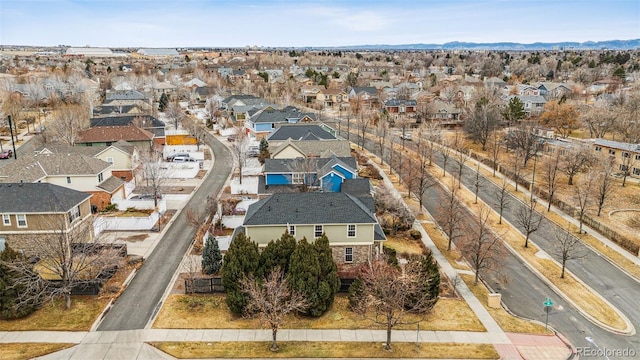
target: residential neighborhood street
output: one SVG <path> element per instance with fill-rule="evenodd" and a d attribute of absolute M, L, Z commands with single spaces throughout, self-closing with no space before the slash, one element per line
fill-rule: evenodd
<path fill-rule="evenodd" d="M 181 211 L 176 214 L 172 224 L 167 229 L 153 252 L 147 259 L 127 288 L 106 314 L 98 329 L 103 331 L 112 330 L 124 330 L 143 329 L 148 326 L 155 313 L 161 306 L 162 297 L 167 288 L 171 286 L 171 281 L 193 239 L 196 230 L 188 224 L 185 212 Z M 232 157 L 226 147 L 212 136 L 208 134 L 204 141 L 209 145 L 213 152 L 214 165 L 200 186 L 192 196 L 183 210 L 188 208 L 203 209 L 208 195 L 215 196 L 222 191 L 232 169 L 233 162 L 227 160 Z"/>

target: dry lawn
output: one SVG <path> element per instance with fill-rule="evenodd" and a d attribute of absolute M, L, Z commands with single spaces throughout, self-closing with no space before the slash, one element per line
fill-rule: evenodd
<path fill-rule="evenodd" d="M 387 235 L 387 241 L 385 241 L 384 246 L 396 250 L 398 256 L 405 257 L 409 255 L 418 255 L 423 254 L 423 246 L 421 240 L 417 240 L 413 239 L 406 234 L 398 234 L 395 236 Z"/>
<path fill-rule="evenodd" d="M 22 319 L 10 320 L 0 320 L 0 331 L 22 331 L 43 330 L 66 331 L 88 331 L 95 320 L 107 304 L 109 300 L 108 298 L 98 298 L 90 296 L 72 296 L 72 308 L 66 311 L 63 301 L 57 300 L 50 303 L 45 303 L 42 307 L 32 314 Z"/>
<path fill-rule="evenodd" d="M 474 359 L 498 359 L 499 355 L 492 345 L 486 344 L 421 343 L 417 346 L 413 343 L 392 343 L 393 351 L 384 351 L 382 343 L 360 342 L 355 343 L 345 342 L 279 342 L 280 349 L 277 353 L 269 350 L 270 342 L 247 342 L 238 347 L 238 342 L 156 342 L 151 345 L 179 359 L 220 358 L 360 358 L 434 358 L 451 359 L 455 358 Z"/>
<path fill-rule="evenodd" d="M 7 360 L 26 360 L 45 355 L 71 347 L 76 344 L 63 344 L 59 343 L 57 344 L 35 343 L 7 343 L 0 346 L 0 359 Z"/>
<path fill-rule="evenodd" d="M 167 299 L 154 324 L 154 328 L 193 329 L 252 329 L 261 328 L 262 324 L 256 319 L 248 319 L 233 315 L 228 309 L 224 300 L 224 295 L 215 294 L 213 295 L 172 295 Z M 338 295 L 330 311 L 318 318 L 291 315 L 281 328 L 298 329 L 383 329 L 384 327 L 375 324 L 349 310 L 347 297 L 343 295 Z M 466 302 L 460 300 L 443 298 L 438 301 L 434 308 L 420 323 L 420 328 L 424 330 L 461 331 L 486 331 Z M 396 327 L 398 329 L 416 329 L 416 323 Z M 420 319 L 408 317 L 407 319 L 417 321 Z"/>

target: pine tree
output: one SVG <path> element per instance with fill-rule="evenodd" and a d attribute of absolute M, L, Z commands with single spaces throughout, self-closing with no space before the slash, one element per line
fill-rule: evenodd
<path fill-rule="evenodd" d="M 289 272 L 289 276 L 291 289 L 304 294 L 308 302 L 309 307 L 306 313 L 310 315 L 310 309 L 315 308 L 320 301 L 318 292 L 319 284 L 320 264 L 315 250 L 313 245 L 308 243 L 305 237 L 298 242 L 298 243 L 291 257 Z"/>
<path fill-rule="evenodd" d="M 166 109 L 168 105 L 169 101 L 167 94 L 163 92 L 159 100 L 158 110 L 163 113 Z"/>
<path fill-rule="evenodd" d="M 263 250 L 260 255 L 260 260 L 258 270 L 256 273 L 256 277 L 260 279 L 268 276 L 268 275 L 274 268 L 279 267 L 284 274 L 287 274 L 289 270 L 291 256 L 296 248 L 297 242 L 294 236 L 290 235 L 287 231 L 280 238 L 275 241 L 272 240 Z"/>
<path fill-rule="evenodd" d="M 316 304 L 312 304 L 308 311 L 313 316 L 320 316 L 326 312 L 331 306 L 333 303 L 335 295 L 340 287 L 340 280 L 338 276 L 338 270 L 335 261 L 333 260 L 332 251 L 329 245 L 329 241 L 324 233 L 320 238 L 316 239 L 314 246 L 320 266 L 320 270 L 318 288 L 318 301 Z"/>
<path fill-rule="evenodd" d="M 262 165 L 263 163 L 264 165 L 265 159 L 269 159 L 271 155 L 269 151 L 269 145 L 265 137 L 260 140 L 258 159 Z"/>
<path fill-rule="evenodd" d="M 15 261 L 25 261 L 21 254 L 7 246 L 4 250 L 0 252 L 0 319 L 4 320 L 21 318 L 31 314 L 40 306 L 41 298 L 37 294 L 43 293 L 33 285 L 38 284 L 37 278 L 40 276 L 35 273 L 30 274 L 34 280 L 28 287 L 24 284 L 16 283 L 16 277 L 19 276 L 14 269 L 11 268 L 10 264 Z M 28 301 L 21 301 L 21 299 L 28 299 Z M 34 292 L 26 294 L 27 291 Z"/>
<path fill-rule="evenodd" d="M 432 299 L 434 303 L 437 301 L 440 290 L 440 275 L 437 263 L 433 258 L 433 257 L 430 251 L 429 254 L 425 256 L 415 257 L 409 259 L 409 264 L 406 269 L 415 268 L 411 265 L 414 265 L 418 272 L 418 277 L 420 280 L 418 288 L 418 293 L 409 296 L 405 305 L 406 310 L 416 308 L 416 302 L 420 299 Z M 428 296 L 424 297 L 426 293 Z"/>
<path fill-rule="evenodd" d="M 217 239 L 210 234 L 203 249 L 202 262 L 202 269 L 205 274 L 209 275 L 214 274 L 219 272 L 222 266 L 222 257 Z"/>
<path fill-rule="evenodd" d="M 242 314 L 245 310 L 248 303 L 248 295 L 241 290 L 240 285 L 241 280 L 255 273 L 258 267 L 260 257 L 257 244 L 253 242 L 242 233 L 239 233 L 231 243 L 227 252 L 224 257 L 223 266 L 221 270 L 222 280 L 226 295 L 226 301 L 227 305 L 232 312 L 238 314 Z"/>

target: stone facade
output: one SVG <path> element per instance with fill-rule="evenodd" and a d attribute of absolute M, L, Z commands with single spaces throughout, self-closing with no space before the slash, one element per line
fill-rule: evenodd
<path fill-rule="evenodd" d="M 335 246 L 331 246 L 332 251 L 333 259 L 336 264 L 350 264 L 357 265 L 366 263 L 375 257 L 375 245 L 345 245 Z M 353 262 L 345 262 L 345 254 L 346 248 L 353 248 Z"/>

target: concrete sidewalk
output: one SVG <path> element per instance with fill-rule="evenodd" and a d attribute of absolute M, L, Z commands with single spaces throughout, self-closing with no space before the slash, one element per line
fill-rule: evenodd
<path fill-rule="evenodd" d="M 240 330 L 236 329 L 183 330 L 169 329 L 140 330 L 99 332 L 65 332 L 45 331 L 23 332 L 0 332 L 0 343 L 73 343 L 77 346 L 37 358 L 45 360 L 78 359 L 174 359 L 151 346 L 147 342 L 218 342 L 225 341 L 242 342 L 271 342 L 271 331 L 263 329 Z M 492 344 L 498 351 L 502 359 L 566 359 L 571 355 L 571 351 L 562 340 L 554 336 L 519 334 L 498 334 L 485 332 L 433 331 L 393 330 L 392 341 L 398 343 L 445 343 L 468 344 Z M 345 342 L 384 342 L 386 338 L 386 330 L 346 330 L 342 329 L 328 330 L 294 329 L 283 329 L 278 332 L 278 341 Z"/>

